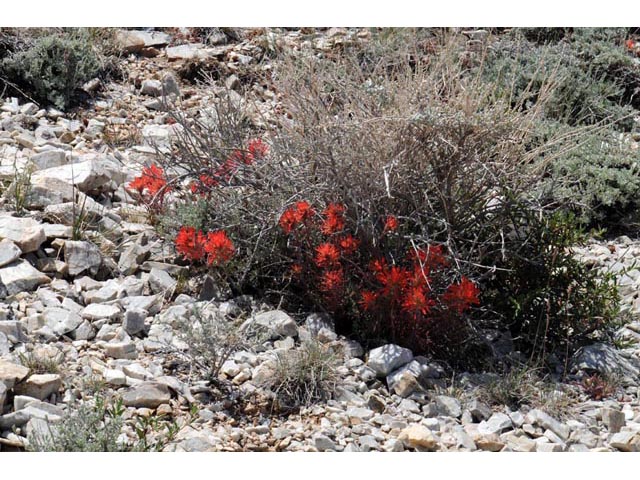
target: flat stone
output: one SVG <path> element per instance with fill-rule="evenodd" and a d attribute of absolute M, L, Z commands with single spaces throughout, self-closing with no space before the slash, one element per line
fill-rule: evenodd
<path fill-rule="evenodd" d="M 106 343 L 104 347 L 107 355 L 113 358 L 120 359 L 135 359 L 138 355 L 135 344 L 129 341 L 125 341 L 123 342 L 112 342 Z"/>
<path fill-rule="evenodd" d="M 51 394 L 59 391 L 62 386 L 62 381 L 60 375 L 56 374 L 36 374 L 31 376 L 26 380 L 15 387 L 16 394 L 25 395 L 41 400 L 48 398 Z"/>
<path fill-rule="evenodd" d="M 126 376 L 124 372 L 120 370 L 114 369 L 105 369 L 103 373 L 103 377 L 108 384 L 117 386 L 126 384 Z"/>
<path fill-rule="evenodd" d="M 376 372 L 377 376 L 381 377 L 385 377 L 394 370 L 410 362 L 413 358 L 413 353 L 408 349 L 392 344 L 388 344 L 369 351 L 369 357 L 367 361 L 367 365 Z"/>
<path fill-rule="evenodd" d="M 5 238 L 0 241 L 0 267 L 5 266 L 13 262 L 22 256 L 22 251 L 11 239 Z"/>
<path fill-rule="evenodd" d="M 113 305 L 109 305 L 97 303 L 93 303 L 85 307 L 80 314 L 82 318 L 92 321 L 94 321 L 102 319 L 106 319 L 111 321 L 115 320 L 121 316 L 121 310 L 117 306 Z"/>
<path fill-rule="evenodd" d="M 14 242 L 20 249 L 24 253 L 35 252 L 46 239 L 43 227 L 40 223 L 31 218 L 22 218 L 7 216 L 0 216 L 0 239 L 8 239 Z"/>
<path fill-rule="evenodd" d="M 65 151 L 58 149 L 53 149 L 32 155 L 30 159 L 31 163 L 35 165 L 39 171 L 40 170 L 54 167 L 58 167 L 67 163 Z"/>
<path fill-rule="evenodd" d="M 493 413 L 493 412 L 489 406 L 483 403 L 478 400 L 474 399 L 469 403 L 467 407 L 472 416 L 474 421 L 479 422 L 489 419 Z"/>
<path fill-rule="evenodd" d="M 582 348 L 574 355 L 571 361 L 571 368 L 573 372 L 581 370 L 588 372 L 597 372 L 609 376 L 621 375 L 633 379 L 638 379 L 640 372 L 640 368 L 624 357 L 612 346 L 600 343 L 596 343 Z"/>
<path fill-rule="evenodd" d="M 122 397 L 125 405 L 128 406 L 140 408 L 151 408 L 153 409 L 164 403 L 168 403 L 171 398 L 169 388 L 164 384 L 156 382 L 146 382 L 139 385 L 132 387 L 124 393 Z"/>
<path fill-rule="evenodd" d="M 28 262 L 24 260 L 18 260 L 10 264 L 0 268 L 0 299 L 4 296 L 11 296 L 21 292 L 27 292 L 35 290 L 40 285 L 50 283 L 51 279 L 36 269 Z"/>
<path fill-rule="evenodd" d="M 11 343 L 16 343 L 23 342 L 27 341 L 24 331 L 24 326 L 21 321 L 13 320 L 2 320 L 0 323 L 0 333 L 3 333 Z"/>
<path fill-rule="evenodd" d="M 82 193 L 112 191 L 115 183 L 122 183 L 124 180 L 124 174 L 121 167 L 116 160 L 104 155 L 98 158 L 86 160 L 71 164 L 66 164 L 61 166 L 40 170 L 32 174 L 32 181 L 38 182 L 43 180 L 52 179 L 61 180 L 69 184 L 75 185 Z"/>
<path fill-rule="evenodd" d="M 525 436 L 517 436 L 514 432 L 510 432 L 500 436 L 501 440 L 505 442 L 506 446 L 515 452 L 532 452 L 536 451 L 537 447 L 536 442 Z"/>

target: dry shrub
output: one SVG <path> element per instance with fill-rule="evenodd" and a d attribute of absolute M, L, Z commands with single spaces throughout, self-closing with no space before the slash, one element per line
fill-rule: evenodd
<path fill-rule="evenodd" d="M 537 89 L 537 102 L 529 107 L 505 97 L 470 67 L 482 62 L 483 53 L 470 53 L 461 37 L 426 33 L 397 51 L 387 47 L 392 38 L 320 58 L 300 52 L 285 54 L 274 63 L 272 77 L 285 115 L 271 132 L 257 132 L 248 120 L 253 105 L 233 92 L 221 95 L 211 111 L 194 116 L 175 111 L 174 118 L 181 127 L 174 151 L 163 159 L 164 167 L 185 182 L 184 203 L 171 219 L 175 228 L 185 223 L 202 230 L 225 229 L 237 248 L 236 270 L 227 277 L 238 292 L 254 291 L 283 297 L 292 309 L 296 304 L 304 309 L 329 309 L 327 305 L 313 300 L 317 284 L 311 282 L 292 288 L 290 242 L 277 225 L 282 213 L 297 202 L 306 201 L 320 212 L 333 202 L 344 205 L 350 232 L 360 240 L 360 259 L 382 256 L 391 264 L 398 265 L 408 250 L 438 243 L 452 260 L 452 279 L 467 278 L 488 286 L 509 260 L 526 253 L 527 231 L 545 213 L 533 187 L 539 182 L 545 166 L 560 154 L 563 138 L 551 137 L 541 144 L 534 139 L 536 125 L 555 83 L 551 77 Z M 482 315 L 498 328 L 508 328 L 514 312 L 486 305 L 462 316 L 456 345 L 446 345 L 438 354 L 466 361 L 473 336 Z M 231 174 L 212 183 L 205 178 L 225 165 L 232 156 L 246 152 L 249 139 L 260 136 L 270 144 L 269 154 L 258 162 L 240 162 Z M 380 239 L 387 216 L 394 215 L 401 224 L 393 250 L 382 251 Z M 552 277 L 536 295 L 548 295 L 555 282 Z M 544 309 L 544 302 L 534 301 L 533 309 Z M 359 316 L 354 307 L 345 316 Z M 189 192 L 189 182 L 195 182 L 194 194 Z M 337 322 L 338 330 L 351 322 Z M 360 263 L 355 266 L 365 271 L 368 265 Z M 364 337 L 364 341 L 385 341 Z"/>

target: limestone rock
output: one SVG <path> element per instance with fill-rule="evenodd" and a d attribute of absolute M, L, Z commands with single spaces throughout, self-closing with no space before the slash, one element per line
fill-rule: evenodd
<path fill-rule="evenodd" d="M 16 393 L 29 396 L 40 400 L 44 400 L 50 396 L 51 394 L 59 391 L 62 385 L 62 381 L 60 375 L 56 374 L 36 374 L 30 376 L 26 381 L 22 382 L 15 387 Z"/>
<path fill-rule="evenodd" d="M 399 436 L 398 440 L 402 441 L 405 447 L 412 448 L 419 448 L 429 450 L 433 450 L 437 445 L 437 440 L 430 429 L 422 425 L 415 424 L 403 429 Z"/>
<path fill-rule="evenodd" d="M 3 297 L 2 291 L 4 286 L 5 296 L 9 296 L 14 295 L 20 292 L 26 292 L 34 290 L 37 286 L 51 282 L 50 278 L 34 268 L 31 264 L 24 260 L 18 260 L 10 264 L 0 268 L 0 298 Z"/>
<path fill-rule="evenodd" d="M 22 254 L 21 250 L 11 239 L 5 238 L 0 241 L 0 267 L 5 266 L 13 262 L 19 258 Z"/>
<path fill-rule="evenodd" d="M 369 352 L 369 357 L 367 361 L 367 365 L 376 372 L 379 377 L 384 377 L 397 368 L 410 362 L 413 358 L 413 353 L 408 349 L 392 344 L 388 344 L 374 349 Z"/>
<path fill-rule="evenodd" d="M 140 408 L 155 408 L 164 403 L 168 403 L 171 397 L 169 389 L 165 384 L 154 382 L 144 382 L 142 384 L 132 387 L 122 395 L 124 405 Z"/>
<path fill-rule="evenodd" d="M 0 239 L 10 239 L 24 253 L 35 252 L 46 239 L 43 227 L 40 223 L 30 218 L 22 218 L 7 216 L 0 216 Z"/>
<path fill-rule="evenodd" d="M 86 241 L 64 241 L 64 252 L 65 260 L 68 266 L 69 275 L 76 276 L 87 271 L 92 274 L 96 274 L 102 262 L 102 256 L 98 247 L 93 243 Z"/>
<path fill-rule="evenodd" d="M 29 373 L 29 369 L 21 365 L 16 364 L 0 359 L 0 383 L 4 384 L 7 389 L 12 389 L 16 383 L 21 381 L 26 378 Z"/>

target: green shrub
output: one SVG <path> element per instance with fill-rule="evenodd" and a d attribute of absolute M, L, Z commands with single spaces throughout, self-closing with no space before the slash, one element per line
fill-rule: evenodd
<path fill-rule="evenodd" d="M 516 29 L 512 34 L 504 37 L 492 44 L 480 68 L 480 72 L 487 82 L 495 83 L 497 95 L 526 108 L 543 99 L 545 118 L 573 125 L 590 125 L 604 121 L 614 123 L 619 130 L 630 130 L 633 126 L 633 110 L 630 106 L 637 101 L 632 94 L 637 93 L 640 76 L 640 70 L 624 49 L 624 32 L 617 29 L 576 29 L 561 41 L 544 44 L 530 43 L 526 38 L 527 33 Z"/>
<path fill-rule="evenodd" d="M 571 138 L 559 145 L 561 151 L 546 167 L 546 177 L 540 185 L 540 190 L 550 203 L 563 206 L 576 214 L 582 224 L 610 228 L 622 225 L 629 229 L 629 215 L 633 215 L 637 210 L 640 196 L 640 152 L 620 138 L 620 134 L 609 129 L 587 132 L 581 136 L 571 135 L 572 128 L 554 125 L 545 127 L 553 131 L 566 132 Z"/>
<path fill-rule="evenodd" d="M 76 90 L 85 82 L 97 76 L 100 72 L 102 66 L 98 54 L 92 45 L 86 32 L 79 30 L 60 34 L 53 34 L 34 38 L 20 49 L 14 51 L 4 59 L 0 65 L 0 76 L 5 77 L 13 83 L 22 88 L 38 101 L 63 109 L 72 105 L 76 97 Z"/>
<path fill-rule="evenodd" d="M 584 241 L 584 234 L 580 231 L 574 218 L 561 212 L 549 213 L 530 211 L 515 227 L 511 235 L 521 247 L 517 250 L 505 248 L 505 257 L 487 289 L 488 302 L 500 313 L 500 326 L 509 328 L 518 348 L 541 365 L 552 351 L 564 357 L 595 338 L 611 338 L 612 330 L 618 311 L 618 293 L 613 276 L 600 274 L 573 257 L 570 249 Z"/>

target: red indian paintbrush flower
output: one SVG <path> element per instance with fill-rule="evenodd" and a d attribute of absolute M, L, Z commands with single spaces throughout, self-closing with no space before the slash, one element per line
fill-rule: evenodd
<path fill-rule="evenodd" d="M 280 226 L 286 234 L 290 234 L 297 226 L 313 218 L 315 212 L 309 203 L 305 201 L 299 201 L 293 206 L 287 209 L 282 215 L 279 221 Z"/>
<path fill-rule="evenodd" d="M 435 304 L 435 301 L 428 297 L 423 288 L 418 286 L 407 288 L 402 304 L 402 309 L 409 313 L 426 315 Z"/>
<path fill-rule="evenodd" d="M 200 261 L 205 255 L 204 245 L 205 237 L 201 231 L 196 231 L 196 229 L 192 227 L 188 227 L 182 226 L 179 231 L 175 241 L 177 252 L 187 259 L 193 261 Z"/>
<path fill-rule="evenodd" d="M 383 231 L 385 232 L 389 231 L 392 232 L 397 230 L 398 226 L 398 221 L 396 217 L 392 215 L 390 215 L 386 218 Z"/>
<path fill-rule="evenodd" d="M 227 235 L 225 231 L 220 230 L 213 232 L 209 232 L 206 237 L 206 241 L 204 247 L 205 252 L 208 254 L 207 261 L 208 265 L 218 265 L 229 261 L 233 256 L 235 252 L 235 248 L 232 242 Z"/>
<path fill-rule="evenodd" d="M 355 253 L 359 245 L 359 241 L 351 235 L 347 235 L 340 239 L 338 244 L 343 254 L 348 255 Z"/>
<path fill-rule="evenodd" d="M 162 190 L 163 194 L 168 192 L 169 188 L 165 188 L 167 184 L 163 169 L 153 164 L 151 166 L 142 168 L 142 174 L 129 183 L 128 187 L 133 190 L 137 190 L 139 194 L 143 194 L 145 191 L 151 195 L 155 195 Z"/>
<path fill-rule="evenodd" d="M 466 310 L 472 305 L 478 305 L 480 291 L 474 282 L 463 276 L 460 283 L 450 285 L 445 292 L 443 296 L 443 299 L 451 309 L 460 314 Z"/>
<path fill-rule="evenodd" d="M 318 267 L 329 267 L 337 265 L 339 263 L 340 253 L 337 247 L 333 244 L 326 242 L 319 245 L 316 249 L 316 253 L 315 262 Z"/>
<path fill-rule="evenodd" d="M 343 288 L 344 282 L 344 275 L 342 269 L 338 269 L 332 270 L 325 271 L 321 277 L 319 289 L 326 293 L 335 293 Z"/>
<path fill-rule="evenodd" d="M 330 203 L 323 213 L 324 219 L 321 228 L 322 233 L 329 235 L 336 233 L 344 229 L 345 221 L 343 216 L 346 209 L 344 205 L 334 203 Z"/>

